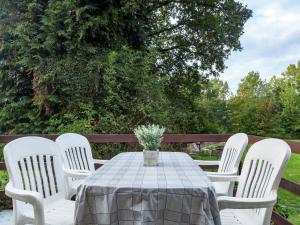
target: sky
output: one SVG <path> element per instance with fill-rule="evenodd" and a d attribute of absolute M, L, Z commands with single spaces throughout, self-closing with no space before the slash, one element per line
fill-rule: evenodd
<path fill-rule="evenodd" d="M 221 74 L 220 78 L 228 82 L 230 88 L 233 93 L 237 90 L 240 81 L 249 71 L 258 71 L 263 79 L 268 80 L 274 75 L 279 75 L 287 69 L 288 65 L 297 63 L 300 59 L 300 0 L 238 0 L 241 2 L 253 11 L 253 16 L 245 23 L 244 33 L 240 39 L 243 49 L 242 51 L 233 52 L 226 62 L 227 69 Z"/>

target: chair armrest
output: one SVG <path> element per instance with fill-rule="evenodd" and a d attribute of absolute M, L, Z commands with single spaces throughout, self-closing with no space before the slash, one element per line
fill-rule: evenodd
<path fill-rule="evenodd" d="M 44 207 L 43 202 L 43 197 L 40 193 L 32 191 L 24 190 L 13 187 L 13 186 L 10 181 L 6 186 L 5 189 L 5 194 L 15 200 L 17 200 L 28 203 L 32 205 L 34 210 L 34 216 L 36 220 L 37 225 L 44 225 L 45 223 Z"/>
<path fill-rule="evenodd" d="M 13 199 L 32 204 L 35 204 L 40 202 L 42 205 L 43 201 L 43 198 L 41 194 L 37 192 L 24 190 L 16 188 L 14 188 L 10 181 L 6 186 L 5 189 L 5 194 Z"/>
<path fill-rule="evenodd" d="M 105 160 L 93 159 L 95 164 L 98 164 L 103 165 L 109 161 L 110 160 Z"/>
<path fill-rule="evenodd" d="M 219 165 L 220 163 L 220 161 L 214 160 L 210 161 L 206 160 L 208 161 L 204 160 L 193 160 L 195 161 L 197 165 L 201 166 L 201 165 L 205 166 L 206 165 Z"/>
<path fill-rule="evenodd" d="M 215 171 L 217 172 L 208 171 L 204 171 L 204 173 L 208 176 L 228 176 L 235 175 L 238 173 L 234 172 L 219 172 Z"/>
<path fill-rule="evenodd" d="M 91 172 L 87 170 L 74 170 L 63 168 L 63 170 L 64 174 L 68 177 L 80 179 L 84 179 L 92 174 L 91 173 Z"/>
<path fill-rule="evenodd" d="M 239 179 L 239 176 L 237 175 L 217 175 L 219 174 L 214 175 L 210 174 L 207 174 L 208 178 L 213 182 L 224 182 L 237 181 L 238 183 Z"/>
<path fill-rule="evenodd" d="M 270 196 L 272 197 L 264 198 L 241 198 L 237 197 L 221 196 L 217 198 L 218 203 L 219 207 L 220 210 L 225 209 L 229 209 L 227 208 L 234 209 L 247 209 L 260 208 L 264 208 L 273 207 L 276 202 L 277 196 L 275 195 Z"/>

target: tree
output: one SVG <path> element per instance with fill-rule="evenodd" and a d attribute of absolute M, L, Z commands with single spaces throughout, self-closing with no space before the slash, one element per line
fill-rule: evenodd
<path fill-rule="evenodd" d="M 180 75 L 184 69 L 191 68 L 201 71 L 200 75 L 204 73 L 216 75 L 225 68 L 224 61 L 228 57 L 232 50 L 240 50 L 241 46 L 238 38 L 243 34 L 243 28 L 245 23 L 251 15 L 251 11 L 237 1 L 231 0 L 214 0 L 210 1 L 194 0 L 185 1 L 171 0 L 165 0 L 163 1 L 151 1 L 150 11 L 154 9 L 153 19 L 150 21 L 155 21 L 150 30 L 150 39 L 162 54 L 160 56 L 162 61 L 161 65 L 166 71 Z"/>
<path fill-rule="evenodd" d="M 131 132 L 137 125 L 152 122 L 156 122 L 159 117 L 162 109 L 164 111 L 162 87 L 160 80 L 158 78 L 157 70 L 155 66 L 155 52 L 134 51 L 124 47 L 119 51 L 114 51 L 110 53 L 104 61 L 102 75 L 103 73 L 103 86 L 104 100 L 100 110 L 101 114 L 100 123 L 100 128 L 99 132 L 104 133 L 123 133 Z"/>
<path fill-rule="evenodd" d="M 228 109 L 228 103 L 227 103 L 229 96 L 229 87 L 227 83 L 222 81 L 218 79 L 211 79 L 205 87 L 204 90 L 204 98 L 201 98 L 199 102 L 202 106 L 207 108 L 207 118 L 209 130 L 209 133 L 224 133 L 228 131 L 229 124 Z"/>
<path fill-rule="evenodd" d="M 224 61 L 232 51 L 241 49 L 239 39 L 243 31 L 244 24 L 251 15 L 251 11 L 235 0 L 205 1 L 149 0 L 145 1 L 135 0 L 106 0 L 102 1 L 88 0 L 26 0 L 14 1 L 0 0 L 7 5 L 0 9 L 0 22 L 4 27 L 0 35 L 1 40 L 4 46 L 1 50 L 0 65 L 6 66 L 1 72 L 0 86 L 5 94 L 0 96 L 0 101 L 4 107 L 0 114 L 0 131 L 5 132 L 56 132 L 70 126 L 77 130 L 73 120 L 81 121 L 87 132 L 109 132 L 108 128 L 103 121 L 110 120 L 109 125 L 124 132 L 139 122 L 153 121 L 164 124 L 168 109 L 163 108 L 169 106 L 188 124 L 180 123 L 185 128 L 178 126 L 175 130 L 179 132 L 192 127 L 193 132 L 207 131 L 207 122 L 201 120 L 205 107 L 197 103 L 203 92 L 202 88 L 207 84 L 209 75 L 216 75 L 224 69 Z M 174 124 L 178 119 L 173 116 L 169 123 Z M 14 74 L 18 74 L 18 82 L 13 81 Z M 195 96 L 188 100 L 187 93 L 191 93 Z M 200 122 L 200 125 L 192 126 L 193 122 Z M 147 106 L 145 99 L 152 104 Z M 5 102 L 7 97 L 9 93 L 9 102 Z M 12 124 L 18 124 L 18 129 Z M 193 120 L 194 115 L 199 119 Z M 198 107 L 196 112 L 193 107 Z"/>
<path fill-rule="evenodd" d="M 24 66 L 18 64 L 18 60 L 17 49 L 13 42 L 17 39 L 15 32 L 16 26 L 23 18 L 24 4 L 21 2 L 1 1 L 0 14 L 0 110 L 0 133 L 8 132 L 13 133 L 33 132 L 34 130 L 32 125 L 34 120 L 34 112 L 37 110 L 32 101 L 33 92 L 31 84 L 32 80 L 31 74 L 26 72 Z"/>
<path fill-rule="evenodd" d="M 278 126 L 282 129 L 285 136 L 289 138 L 300 138 L 300 62 L 298 62 L 297 65 L 290 65 L 287 69 L 282 75 L 282 77 L 277 79 L 277 86 L 280 90 L 279 95 L 279 99 L 282 109 L 279 115 L 278 122 Z"/>
<path fill-rule="evenodd" d="M 267 83 L 261 79 L 259 73 L 255 72 L 249 72 L 247 76 L 243 78 L 238 88 L 236 95 L 232 97 L 229 101 L 229 110 L 231 130 L 232 132 L 236 132 L 240 131 L 245 132 L 250 134 L 263 135 L 268 135 L 272 134 L 273 127 L 275 122 L 276 108 L 276 103 L 274 100 L 272 91 Z"/>

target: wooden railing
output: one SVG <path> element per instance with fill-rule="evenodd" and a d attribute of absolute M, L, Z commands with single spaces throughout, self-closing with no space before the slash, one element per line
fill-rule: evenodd
<path fill-rule="evenodd" d="M 232 135 L 228 134 L 165 134 L 163 141 L 165 143 L 182 143 L 205 142 L 224 142 Z M 101 134 L 97 135 L 85 135 L 90 142 L 93 143 L 137 143 L 137 140 L 135 136 L 131 134 Z M 281 181 L 280 186 L 282 188 L 297 195 L 300 195 L 300 185 L 290 181 L 283 178 Z M 293 225 L 291 223 L 281 216 L 274 212 L 273 211 L 272 219 L 275 225 Z M 0 144 L 5 144 L 15 139 L 21 137 L 28 136 L 30 135 L 0 135 Z M 293 153 L 300 154 L 300 142 L 291 141 L 285 140 L 290 146 Z M 249 135 L 249 145 L 261 140 L 266 138 L 264 137 Z M 36 135 L 34 136 L 39 136 L 54 140 L 59 135 Z M 6 170 L 5 163 L 0 161 L 0 170 Z M 4 196 L 4 191 L 0 191 L 0 201 Z"/>

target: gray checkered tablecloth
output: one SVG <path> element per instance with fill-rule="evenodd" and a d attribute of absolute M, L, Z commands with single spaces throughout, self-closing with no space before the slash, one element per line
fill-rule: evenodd
<path fill-rule="evenodd" d="M 138 153 L 130 152 L 117 155 L 98 170 L 91 176 L 85 180 L 83 184 L 78 188 L 77 193 L 75 216 L 76 225 L 201 225 L 221 224 L 215 191 L 212 184 L 203 172 L 194 162 L 188 154 L 177 152 L 159 152 L 159 166 L 155 167 L 143 167 L 143 153 Z"/>

